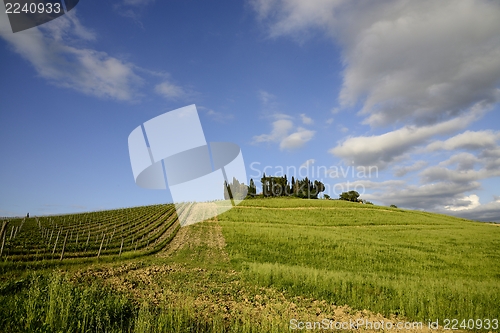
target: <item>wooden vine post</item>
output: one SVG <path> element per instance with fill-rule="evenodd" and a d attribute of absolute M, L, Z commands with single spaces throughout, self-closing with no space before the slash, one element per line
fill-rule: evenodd
<path fill-rule="evenodd" d="M 123 237 L 122 239 L 119 253 L 119 257 L 120 255 L 121 257 L 123 245 L 124 241 Z"/>
<path fill-rule="evenodd" d="M 62 261 L 64 253 L 67 240 L 68 236 L 68 231 L 67 231 L 64 241 L 61 253 L 60 261 L 61 259 Z"/>
<path fill-rule="evenodd" d="M 105 234 L 103 234 L 103 236 L 100 247 L 98 253 L 97 258 L 101 257 L 100 256 L 102 247 L 104 242 L 105 236 Z"/>
<path fill-rule="evenodd" d="M 2 239 L 2 243 L 0 251 L 0 257 L 2 256 L 5 242 L 6 231 L 7 227 L 7 223 L 5 220 L 2 224 L 2 228 L 0 234 L 0 238 Z"/>

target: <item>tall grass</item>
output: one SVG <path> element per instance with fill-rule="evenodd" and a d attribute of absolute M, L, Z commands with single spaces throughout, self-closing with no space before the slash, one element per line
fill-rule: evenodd
<path fill-rule="evenodd" d="M 450 279 L 413 277 L 409 275 L 402 275 L 396 276 L 377 274 L 356 274 L 351 272 L 323 270 L 308 267 L 266 263 L 248 263 L 245 267 L 247 276 L 250 280 L 265 286 L 270 286 L 284 290 L 293 294 L 328 300 L 337 305 L 347 305 L 356 309 L 366 309 L 388 316 L 392 314 L 400 315 L 417 320 L 425 321 L 430 319 L 455 318 L 467 319 L 472 318 L 498 318 L 499 313 L 497 304 L 500 304 L 498 281 L 490 279 L 479 284 L 466 278 Z"/>
<path fill-rule="evenodd" d="M 415 320 L 454 318 L 460 319 L 479 318 L 500 318 L 500 228 L 493 226 L 434 214 L 382 208 L 367 208 L 363 205 L 323 200 L 304 200 L 304 208 L 317 204 L 317 209 L 300 209 L 300 200 L 249 200 L 255 208 L 236 208 L 219 216 L 231 260 L 244 270 L 248 279 L 263 285 L 287 290 L 293 294 L 327 300 L 338 305 L 346 304 L 357 309 L 367 309 L 387 315 L 400 314 Z"/>
<path fill-rule="evenodd" d="M 6 332 L 128 332 L 133 326 L 134 306 L 125 296 L 114 293 L 108 289 L 96 284 L 88 286 L 77 286 L 70 282 L 61 274 L 55 274 L 48 276 L 30 276 L 26 288 L 17 291 L 10 288 L 2 288 L 0 298 L 1 305 L 0 312 L 0 326 Z"/>
<path fill-rule="evenodd" d="M 225 318 L 219 314 L 212 314 L 211 319 L 207 320 L 201 318 L 196 309 L 187 305 L 179 307 L 168 306 L 162 307 L 152 307 L 147 304 L 143 304 L 139 311 L 136 321 L 134 332 L 149 333 L 178 332 L 207 332 L 222 333 L 227 332 L 238 333 L 283 332 L 288 331 L 288 322 L 262 321 L 257 321 L 253 318 L 249 316 L 236 316 Z"/>
<path fill-rule="evenodd" d="M 287 322 L 276 322 L 272 319 L 256 321 L 250 314 L 242 313 L 232 316 L 228 316 L 221 313 L 208 313 L 191 299 L 187 298 L 182 303 L 153 305 L 145 300 L 139 305 L 122 293 L 115 291 L 95 282 L 89 285 L 76 285 L 59 272 L 47 275 L 32 275 L 24 280 L 7 283 L 0 288 L 0 332 L 86 332 L 126 332 L 149 333 L 178 332 L 229 332 L 242 333 L 265 332 L 282 332 L 287 330 Z"/>

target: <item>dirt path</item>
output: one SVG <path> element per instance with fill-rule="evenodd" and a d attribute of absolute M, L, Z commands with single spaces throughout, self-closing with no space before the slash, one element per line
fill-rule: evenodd
<path fill-rule="evenodd" d="M 280 210 L 372 210 L 389 212 L 393 213 L 396 211 L 387 209 L 371 208 L 365 208 L 343 207 L 277 207 L 255 206 L 244 206 L 238 205 L 240 206 L 233 207 L 238 209 L 241 208 L 246 209 L 255 208 L 259 209 Z"/>
<path fill-rule="evenodd" d="M 226 243 L 222 231 L 222 227 L 219 225 L 216 214 L 218 206 L 211 203 L 199 203 L 193 205 L 186 216 L 183 216 L 185 224 L 177 233 L 177 234 L 168 246 L 157 254 L 158 257 L 168 257 L 172 255 L 177 251 L 187 248 L 191 249 L 202 246 L 206 246 L 210 249 L 219 252 L 219 255 L 225 260 L 230 260 L 225 250 Z M 195 223 L 195 221 L 204 220 L 210 218 L 203 223 Z"/>

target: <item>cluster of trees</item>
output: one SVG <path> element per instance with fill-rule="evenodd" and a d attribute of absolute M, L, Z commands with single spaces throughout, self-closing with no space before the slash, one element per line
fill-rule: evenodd
<path fill-rule="evenodd" d="M 340 200 L 348 201 L 353 202 L 360 202 L 360 200 L 358 199 L 360 195 L 357 191 L 352 191 L 352 190 L 350 191 L 341 193 L 339 199 Z"/>
<path fill-rule="evenodd" d="M 312 181 L 307 178 L 303 179 L 295 179 L 293 176 L 290 182 L 286 175 L 280 177 L 274 176 L 266 176 L 265 173 L 261 179 L 263 197 L 277 197 L 292 196 L 302 198 L 317 199 L 319 194 L 325 190 L 325 185 L 321 182 L 317 180 Z M 231 183 L 224 182 L 224 196 L 226 200 L 233 199 L 238 200 L 242 200 L 248 197 L 253 197 L 257 196 L 257 190 L 253 179 L 250 179 L 250 183 L 248 186 L 240 182 L 234 177 Z M 356 191 L 351 190 L 340 194 L 339 200 L 369 204 L 374 204 L 365 200 L 359 199 L 360 194 Z M 324 199 L 331 199 L 330 195 L 324 194 Z M 390 207 L 396 207 L 394 204 Z"/>
<path fill-rule="evenodd" d="M 237 179 L 233 177 L 233 179 L 232 183 L 227 184 L 227 181 L 224 181 L 224 198 L 227 200 L 233 199 L 236 200 L 242 200 L 246 198 L 249 191 L 249 187 L 243 183 L 240 183 Z"/>
<path fill-rule="evenodd" d="M 347 201 L 360 203 L 369 204 L 373 205 L 373 203 L 369 201 L 365 200 L 359 199 L 360 194 L 356 191 L 351 190 L 351 191 L 341 193 L 339 197 L 339 200 L 342 200 Z M 324 197 L 326 199 L 331 199 L 330 196 L 329 196 L 325 194 Z"/>
<path fill-rule="evenodd" d="M 261 179 L 262 189 L 262 197 L 276 197 L 293 196 L 303 198 L 317 199 L 319 194 L 325 190 L 325 185 L 321 182 L 316 180 L 312 181 L 307 178 L 303 179 L 295 179 L 293 176 L 290 182 L 286 175 L 281 177 L 273 176 L 266 176 L 265 173 Z M 248 196 L 257 196 L 256 187 L 252 178 L 248 187 Z"/>

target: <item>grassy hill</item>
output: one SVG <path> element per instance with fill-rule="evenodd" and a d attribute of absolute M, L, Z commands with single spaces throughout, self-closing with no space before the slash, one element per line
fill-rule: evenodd
<path fill-rule="evenodd" d="M 4 249 L 0 269 L 0 331 L 18 332 L 91 331 L 128 332 L 267 332 L 295 331 L 290 319 L 313 323 L 365 320 L 373 322 L 402 321 L 422 322 L 425 327 L 403 330 L 407 332 L 428 332 L 427 323 L 439 320 L 440 332 L 448 318 L 451 329 L 456 319 L 456 328 L 488 332 L 497 331 L 500 312 L 500 226 L 436 214 L 331 200 L 275 199 L 253 199 L 204 222 L 180 229 L 170 206 L 154 206 L 96 213 L 11 221 L 6 234 L 17 234 Z M 60 261 L 61 238 L 56 246 L 52 230 L 67 236 L 66 254 Z M 183 213 L 200 214 L 187 205 Z M 381 331 L 361 326 L 353 331 Z"/>
<path fill-rule="evenodd" d="M 283 289 L 298 295 L 307 295 L 341 305 L 347 304 L 358 309 L 367 309 L 387 315 L 400 314 L 415 320 L 455 318 L 460 320 L 472 318 L 500 318 L 500 227 L 489 224 L 484 224 L 442 215 L 339 201 L 313 200 L 286 200 L 274 199 L 248 201 L 218 217 L 228 245 L 227 250 L 232 259 L 250 280 L 262 285 Z"/>

